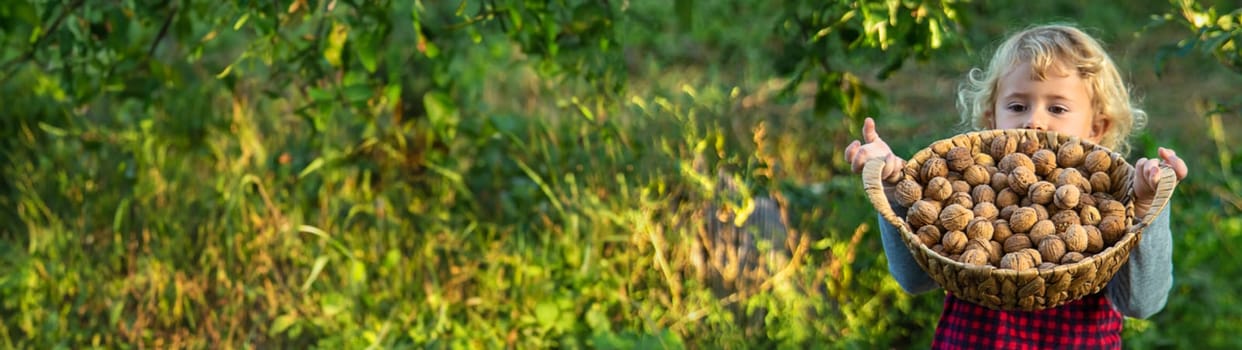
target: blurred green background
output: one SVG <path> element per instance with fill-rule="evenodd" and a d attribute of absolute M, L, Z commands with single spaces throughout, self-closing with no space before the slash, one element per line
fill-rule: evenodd
<path fill-rule="evenodd" d="M 1231 1 L 1114 2 L 820 1 L 796 0 L 757 2 L 586 0 L 387 1 L 21 0 L 0 3 L 0 320 L 0 348 L 772 348 L 925 348 L 930 342 L 944 292 L 906 295 L 888 275 L 873 211 L 840 154 L 869 115 L 900 156 L 958 132 L 954 89 L 971 67 L 981 66 L 1004 35 L 1032 24 L 1071 21 L 1104 41 L 1152 118 L 1128 158 L 1151 157 L 1159 145 L 1179 150 L 1192 171 L 1174 196 L 1175 286 L 1165 310 L 1148 320 L 1127 319 L 1124 337 L 1129 348 L 1242 348 L 1242 246 L 1242 155 L 1242 12 Z"/>

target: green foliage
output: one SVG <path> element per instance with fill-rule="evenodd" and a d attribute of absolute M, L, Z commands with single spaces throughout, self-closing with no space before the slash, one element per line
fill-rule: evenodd
<path fill-rule="evenodd" d="M 922 105 L 896 99 L 882 86 L 922 81 L 927 76 L 908 72 L 910 59 L 936 64 L 994 40 L 971 30 L 996 23 L 987 5 L 942 1 L 787 1 L 760 3 L 553 0 L 435 1 L 39 1 L 0 2 L 0 184 L 0 345 L 6 348 L 229 347 L 284 348 L 771 348 L 908 348 L 928 345 L 942 294 L 906 295 L 888 275 L 871 209 L 839 155 L 865 116 L 883 116 L 896 148 L 908 151 L 936 136 L 920 132 L 921 116 L 897 116 L 899 108 Z M 1167 311 L 1149 323 L 1130 323 L 1126 336 L 1140 347 L 1187 346 L 1200 338 L 1221 346 L 1237 345 L 1211 320 L 1237 318 L 1230 264 L 1209 264 L 1229 252 L 1242 227 L 1236 222 L 1238 185 L 1231 166 L 1241 161 L 1221 112 L 1212 125 L 1219 156 L 1200 159 L 1217 167 L 1179 190 L 1175 225 L 1188 228 L 1178 250 L 1179 287 Z M 706 223 L 720 218 L 712 207 L 746 217 L 760 197 L 780 202 L 790 240 L 757 244 L 763 253 L 787 248 L 790 258 L 749 284 L 720 288 L 702 254 Z M 1187 44 L 1227 58 L 1237 30 L 1212 13 L 1217 29 L 1205 30 Z M 719 169 L 741 186 L 736 193 L 719 193 Z M 1187 315 L 1210 315 L 1179 323 Z"/>

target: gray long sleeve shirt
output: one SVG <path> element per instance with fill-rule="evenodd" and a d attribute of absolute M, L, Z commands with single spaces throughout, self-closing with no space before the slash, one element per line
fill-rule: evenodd
<path fill-rule="evenodd" d="M 1165 305 L 1173 283 L 1172 268 L 1172 246 L 1169 219 L 1171 208 L 1167 208 L 1145 229 L 1137 248 L 1131 252 L 1128 262 L 1121 267 L 1106 287 L 1107 296 L 1117 310 L 1126 316 L 1137 318 L 1146 318 L 1161 310 Z M 935 281 L 915 262 L 913 257 L 902 241 L 899 230 L 881 217 L 879 221 L 883 246 L 888 260 L 890 273 L 904 290 L 913 294 L 923 293 L 939 288 Z M 902 209 L 898 206 L 893 209 Z"/>

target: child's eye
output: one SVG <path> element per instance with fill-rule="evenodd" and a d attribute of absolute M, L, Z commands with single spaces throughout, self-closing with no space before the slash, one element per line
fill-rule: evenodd
<path fill-rule="evenodd" d="M 1026 111 L 1026 106 L 1021 104 L 1015 104 L 1017 103 L 1013 104 L 1009 104 L 1006 108 L 1007 110 L 1018 113 Z"/>
<path fill-rule="evenodd" d="M 1049 108 L 1049 111 L 1054 114 L 1063 114 L 1069 112 L 1068 109 L 1062 106 L 1053 106 Z"/>

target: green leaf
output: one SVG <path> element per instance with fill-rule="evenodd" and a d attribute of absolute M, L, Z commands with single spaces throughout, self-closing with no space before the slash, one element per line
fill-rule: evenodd
<path fill-rule="evenodd" d="M 377 70 L 377 61 L 376 54 L 381 41 L 383 40 L 382 36 L 377 33 L 369 33 L 354 43 L 358 46 L 355 51 L 357 52 L 359 60 L 363 66 L 368 72 L 373 73 Z"/>
<path fill-rule="evenodd" d="M 326 265 L 328 261 L 328 257 L 322 256 L 315 260 L 311 271 L 307 279 L 301 287 L 301 291 L 304 292 L 308 291 L 323 269 Z"/>
<path fill-rule="evenodd" d="M 282 333 L 297 321 L 297 317 L 291 314 L 287 314 L 278 317 L 274 320 L 271 327 L 268 332 L 269 336 L 274 336 Z"/>
<path fill-rule="evenodd" d="M 536 307 L 535 313 L 536 315 L 536 319 L 541 326 L 545 328 L 551 328 L 559 317 L 560 310 L 556 304 L 552 302 L 541 302 Z"/>
<path fill-rule="evenodd" d="M 425 94 L 423 100 L 427 115 L 432 125 L 433 130 L 440 134 L 444 139 L 449 140 L 454 139 L 459 119 L 459 112 L 448 96 L 440 92 L 433 91 Z"/>
<path fill-rule="evenodd" d="M 312 173 L 324 165 L 324 161 L 322 157 L 315 159 L 309 164 L 299 173 L 298 178 L 301 179 Z"/>
<path fill-rule="evenodd" d="M 348 102 L 362 102 L 372 97 L 373 91 L 370 86 L 359 84 L 361 85 L 353 85 L 346 87 L 342 92 Z"/>
<path fill-rule="evenodd" d="M 348 37 L 349 28 L 347 25 L 333 21 L 331 31 L 328 36 L 327 45 L 323 52 L 324 58 L 334 67 L 340 67 L 342 64 L 341 57 L 344 45 Z"/>

